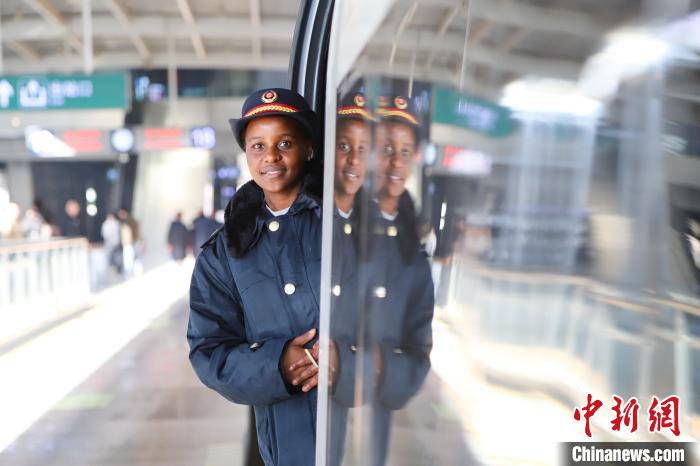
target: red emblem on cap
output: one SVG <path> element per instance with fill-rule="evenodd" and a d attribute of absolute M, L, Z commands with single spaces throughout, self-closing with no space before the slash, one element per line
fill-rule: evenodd
<path fill-rule="evenodd" d="M 269 90 L 265 92 L 264 92 L 261 97 L 261 101 L 265 103 L 272 103 L 276 101 L 278 97 L 277 93 L 273 90 Z"/>
<path fill-rule="evenodd" d="M 403 110 L 407 108 L 408 104 L 407 100 L 401 96 L 397 96 L 394 100 L 394 101 L 396 108 Z"/>
<path fill-rule="evenodd" d="M 354 101 L 355 105 L 359 107 L 364 107 L 365 103 L 365 99 L 364 98 L 361 94 L 357 94 L 356 96 L 355 94 Z"/>

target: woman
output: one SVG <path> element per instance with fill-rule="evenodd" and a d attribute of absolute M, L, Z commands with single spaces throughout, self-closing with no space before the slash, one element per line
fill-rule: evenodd
<path fill-rule="evenodd" d="M 225 224 L 205 244 L 197 260 L 191 283 L 188 337 L 192 365 L 202 382 L 233 402 L 254 406 L 260 452 L 266 465 L 304 466 L 314 464 L 315 442 L 317 369 L 315 365 L 298 363 L 308 358 L 304 350 L 313 347 L 319 314 L 320 259 L 321 233 L 320 202 L 321 184 L 310 171 L 315 117 L 304 99 L 293 91 L 282 89 L 267 89 L 252 93 L 243 104 L 242 118 L 229 120 L 235 136 L 244 153 L 253 179 L 241 187 L 226 207 Z"/>
<path fill-rule="evenodd" d="M 370 336 L 376 352 L 375 365 L 376 378 L 372 406 L 372 464 L 378 466 L 385 464 L 389 445 L 392 411 L 403 408 L 418 392 L 430 368 L 430 353 L 432 346 L 432 334 L 431 325 L 434 307 L 434 297 L 430 266 L 425 252 L 421 249 L 414 203 L 405 187 L 418 156 L 421 128 L 409 100 L 397 94 L 391 99 L 380 97 L 377 112 L 380 119 L 376 131 L 377 166 L 375 176 L 375 190 L 376 202 L 371 203 L 369 249 L 369 268 L 367 289 L 367 305 Z"/>

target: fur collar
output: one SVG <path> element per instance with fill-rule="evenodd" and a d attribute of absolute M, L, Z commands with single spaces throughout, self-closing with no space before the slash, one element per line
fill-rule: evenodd
<path fill-rule="evenodd" d="M 241 257 L 256 244 L 261 234 L 264 222 L 261 216 L 264 208 L 264 195 L 262 189 L 251 179 L 241 187 L 229 202 L 225 211 L 225 218 L 224 229 L 229 251 L 234 257 Z M 316 170 L 309 169 L 304 177 L 299 195 L 305 195 L 320 206 L 322 198 L 322 179 L 316 174 Z"/>

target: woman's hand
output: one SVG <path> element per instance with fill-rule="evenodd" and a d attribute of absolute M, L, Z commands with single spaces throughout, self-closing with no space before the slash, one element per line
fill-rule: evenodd
<path fill-rule="evenodd" d="M 305 381 L 301 391 L 307 392 L 318 385 L 318 368 L 313 364 L 306 353 L 290 366 L 291 370 L 296 371 L 300 371 L 300 379 Z M 330 344 L 329 386 L 334 384 L 337 374 L 337 370 L 339 363 L 339 358 L 335 342 L 331 339 Z M 319 355 L 320 343 L 317 341 L 310 351 L 313 358 L 317 364 L 319 360 Z"/>
<path fill-rule="evenodd" d="M 283 378 L 289 384 L 295 386 L 302 385 L 302 391 L 307 392 L 316 386 L 317 382 L 310 381 L 317 375 L 318 370 L 311 362 L 306 354 L 304 346 L 316 336 L 316 329 L 312 329 L 289 341 L 285 348 L 282 358 L 281 365 Z M 305 361 L 305 364 L 300 364 L 299 361 Z"/>

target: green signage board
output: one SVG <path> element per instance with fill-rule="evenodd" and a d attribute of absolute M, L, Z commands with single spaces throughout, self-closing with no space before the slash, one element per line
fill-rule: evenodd
<path fill-rule="evenodd" d="M 510 110 L 492 102 L 457 92 L 448 88 L 436 87 L 433 91 L 433 103 L 432 122 L 457 126 L 483 133 L 495 138 L 507 136 L 512 130 L 512 122 Z"/>
<path fill-rule="evenodd" d="M 127 109 L 127 103 L 128 81 L 126 73 L 98 73 L 91 75 L 38 75 L 0 76 L 0 111 L 49 110 L 82 109 Z"/>

